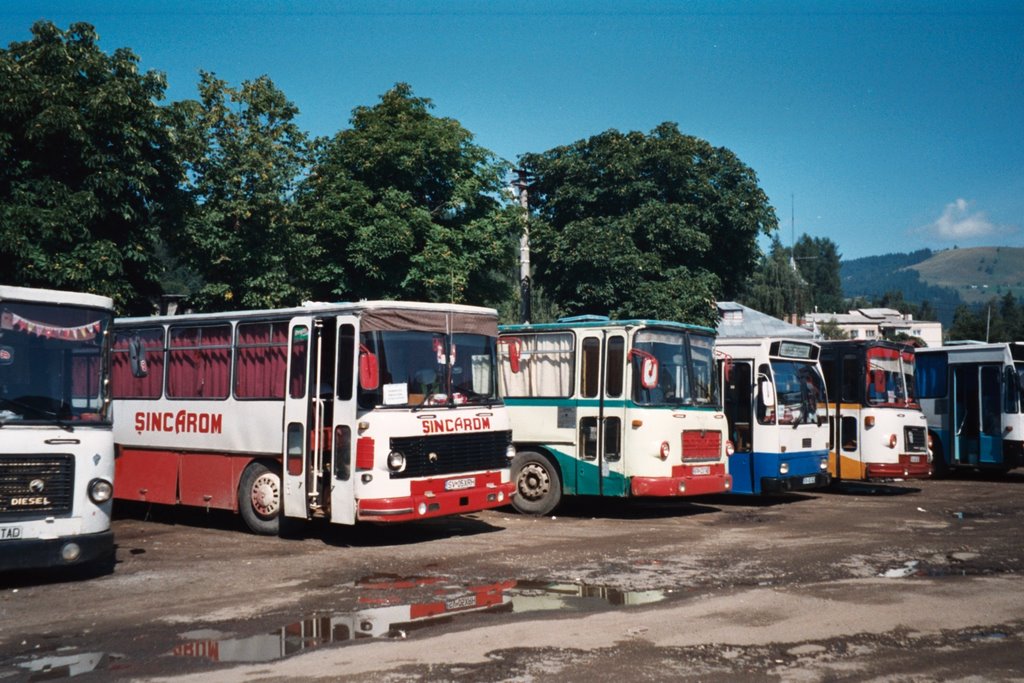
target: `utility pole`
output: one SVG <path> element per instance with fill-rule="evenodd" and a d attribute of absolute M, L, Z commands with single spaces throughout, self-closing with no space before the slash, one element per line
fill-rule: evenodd
<path fill-rule="evenodd" d="M 520 241 L 520 324 L 528 324 L 532 316 L 531 297 L 530 254 L 529 231 L 529 206 L 528 199 L 529 173 L 524 169 L 515 169 L 516 177 L 514 184 L 518 191 L 520 205 L 524 210 L 522 231 Z"/>

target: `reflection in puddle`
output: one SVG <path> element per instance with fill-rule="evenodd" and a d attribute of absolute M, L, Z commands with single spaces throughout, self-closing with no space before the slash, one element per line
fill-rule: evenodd
<path fill-rule="evenodd" d="M 197 658 L 218 662 L 267 662 L 326 645 L 376 638 L 405 638 L 412 631 L 447 622 L 458 615 L 479 612 L 528 612 L 562 610 L 581 611 L 605 605 L 625 606 L 654 603 L 666 599 L 665 591 L 623 591 L 612 588 L 565 583 L 524 582 L 508 581 L 478 586 L 461 587 L 451 585 L 448 579 L 441 577 L 373 577 L 356 583 L 355 588 L 368 592 L 359 596 L 359 603 L 368 607 L 354 612 L 307 617 L 269 633 L 246 637 L 219 637 L 214 633 L 196 639 L 197 633 L 182 634 L 190 639 L 176 646 L 171 654 L 177 657 Z M 429 600 L 401 601 L 403 591 L 424 591 L 430 593 Z"/>
<path fill-rule="evenodd" d="M 107 658 L 107 654 L 92 652 L 61 655 L 53 655 L 34 659 L 25 662 L 21 662 L 16 666 L 29 671 L 28 681 L 34 681 L 51 680 L 71 677 L 91 672 L 99 668 L 106 668 L 102 665 Z"/>
<path fill-rule="evenodd" d="M 449 577 L 404 577 L 379 575 L 363 579 L 345 587 L 355 591 L 358 610 L 342 612 L 310 614 L 268 633 L 242 636 L 213 629 L 197 629 L 180 634 L 182 639 L 168 654 L 172 657 L 207 662 L 259 663 L 272 661 L 327 645 L 386 638 L 403 639 L 414 631 L 449 622 L 462 615 L 497 612 L 524 613 L 546 611 L 596 611 L 608 606 L 626 606 L 650 604 L 666 599 L 668 591 L 628 591 L 584 584 L 511 580 L 472 586 L 458 585 Z M 111 657 L 122 658 L 98 652 L 62 654 L 17 662 L 16 666 L 29 671 L 30 680 L 65 678 L 108 668 Z M 6 674 L 0 666 L 0 681 Z"/>

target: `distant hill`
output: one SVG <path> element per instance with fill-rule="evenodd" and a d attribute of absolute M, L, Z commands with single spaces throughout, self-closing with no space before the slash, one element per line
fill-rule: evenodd
<path fill-rule="evenodd" d="M 934 253 L 927 259 L 906 267 L 918 273 L 922 281 L 934 286 L 955 289 L 964 303 L 973 304 L 986 302 L 994 296 L 1000 297 L 1010 290 L 1018 300 L 1024 295 L 1024 248 L 1012 247 L 978 247 L 946 250 Z"/>
<path fill-rule="evenodd" d="M 972 305 L 982 303 L 1011 291 L 1018 300 L 1024 299 L 1024 248 L 1008 247 L 979 247 L 975 248 L 957 248 L 936 252 L 924 249 L 909 253 L 900 253 L 860 258 L 841 262 L 841 277 L 843 292 L 846 297 L 876 298 L 890 291 L 901 291 L 906 302 L 919 304 L 926 300 L 938 311 L 940 320 L 947 326 L 951 324 L 953 311 L 961 303 Z"/>

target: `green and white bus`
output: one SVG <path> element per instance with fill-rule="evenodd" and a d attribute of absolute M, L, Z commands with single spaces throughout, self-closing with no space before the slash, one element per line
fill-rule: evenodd
<path fill-rule="evenodd" d="M 728 492 L 732 481 L 726 466 L 727 453 L 731 453 L 715 368 L 714 329 L 673 322 L 652 320 L 613 320 L 597 316 L 579 316 L 552 323 L 503 326 L 499 330 L 500 390 L 508 410 L 517 452 L 511 473 L 516 489 L 512 504 L 523 513 L 547 514 L 556 507 L 564 495 L 627 497 L 656 496 L 688 496 Z"/>

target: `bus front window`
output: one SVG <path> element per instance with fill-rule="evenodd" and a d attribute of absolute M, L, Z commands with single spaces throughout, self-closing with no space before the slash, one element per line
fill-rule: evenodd
<path fill-rule="evenodd" d="M 495 374 L 496 338 L 473 334 L 446 335 L 439 332 L 417 331 L 376 331 L 363 333 L 360 340 L 363 347 L 378 358 L 380 382 L 374 389 L 360 389 L 359 404 L 363 407 L 405 407 L 480 404 L 497 402 Z"/>
<path fill-rule="evenodd" d="M 819 407 L 824 399 L 823 380 L 815 367 L 807 363 L 790 361 L 772 360 L 771 366 L 776 388 L 778 419 L 778 424 L 789 424 L 812 423 L 817 421 Z"/>
<path fill-rule="evenodd" d="M 669 330 L 640 330 L 633 341 L 636 354 L 632 354 L 633 401 L 641 405 L 689 405 L 712 406 L 718 404 L 718 391 L 714 369 L 713 338 L 705 335 L 691 335 L 681 331 Z M 645 355 L 656 358 L 658 371 L 657 386 L 644 388 L 641 376 L 643 359 Z"/>
<path fill-rule="evenodd" d="M 77 422 L 99 422 L 107 419 L 106 388 L 103 384 L 103 351 L 110 315 L 102 311 L 38 304 L 22 304 L 7 301 L 0 313 L 0 423 L 11 421 L 42 423 L 70 420 Z"/>
<path fill-rule="evenodd" d="M 885 347 L 869 348 L 867 352 L 866 397 L 867 404 L 882 407 L 908 407 L 914 404 L 914 361 L 912 352 L 901 352 Z"/>

